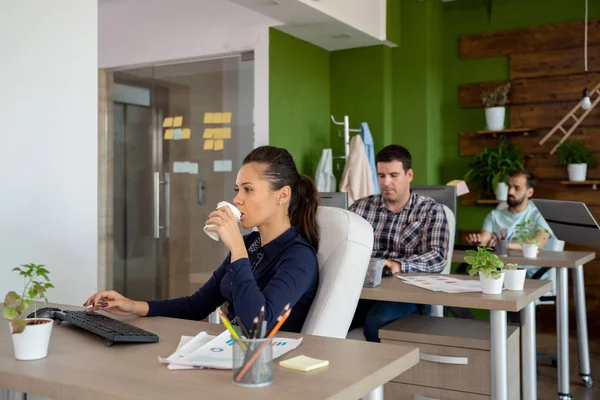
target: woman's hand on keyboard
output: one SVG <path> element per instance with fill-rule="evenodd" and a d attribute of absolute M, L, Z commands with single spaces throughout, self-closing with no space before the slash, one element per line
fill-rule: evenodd
<path fill-rule="evenodd" d="M 86 311 L 104 310 L 119 315 L 134 315 L 145 316 L 148 312 L 148 303 L 146 302 L 135 301 L 125 297 L 115 291 L 111 290 L 96 293 L 88 298 L 83 305 L 89 307 Z"/>

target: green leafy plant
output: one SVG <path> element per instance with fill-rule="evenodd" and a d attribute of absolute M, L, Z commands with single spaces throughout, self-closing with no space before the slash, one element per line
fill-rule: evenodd
<path fill-rule="evenodd" d="M 503 107 L 508 101 L 508 93 L 511 86 L 510 82 L 500 86 L 489 92 L 482 92 L 481 96 L 482 102 L 485 108 L 498 107 Z"/>
<path fill-rule="evenodd" d="M 491 277 L 495 279 L 499 279 L 501 275 L 502 270 L 505 266 L 496 254 L 493 253 L 493 249 L 488 247 L 478 247 L 477 251 L 473 250 L 467 250 L 467 255 L 464 259 L 466 263 L 470 265 L 469 274 L 471 277 L 481 272 L 485 277 Z"/>
<path fill-rule="evenodd" d="M 542 228 L 537 224 L 535 224 L 529 219 L 516 225 L 515 233 L 512 240 L 521 243 L 530 243 L 535 244 L 539 246 L 539 242 L 535 240 L 535 236 L 539 230 L 543 230 L 547 232 L 546 228 Z"/>
<path fill-rule="evenodd" d="M 593 152 L 587 148 L 585 146 L 582 140 L 576 140 L 572 141 L 568 141 L 562 144 L 558 149 L 559 162 L 561 165 L 576 164 L 582 164 L 584 163 L 591 167 L 595 166 L 595 161 Z"/>
<path fill-rule="evenodd" d="M 494 149 L 485 148 L 482 152 L 471 158 L 468 165 L 469 168 L 463 179 L 478 188 L 480 197 L 487 197 L 491 195 L 499 182 L 507 183 L 511 173 L 516 170 L 523 169 L 525 156 L 518 146 L 514 146 L 506 144 L 502 144 L 498 148 Z"/>
<path fill-rule="evenodd" d="M 34 319 L 37 319 L 37 305 L 36 300 L 42 300 L 47 304 L 46 291 L 51 288 L 54 288 L 48 277 L 49 272 L 44 265 L 30 264 L 26 264 L 19 267 L 15 267 L 12 271 L 17 272 L 24 278 L 24 287 L 21 295 L 13 291 L 8 292 L 4 302 L 3 317 L 11 322 L 12 327 L 15 334 L 23 332 L 27 323 L 23 317 L 24 312 L 30 305 L 33 301 L 34 309 Z"/>

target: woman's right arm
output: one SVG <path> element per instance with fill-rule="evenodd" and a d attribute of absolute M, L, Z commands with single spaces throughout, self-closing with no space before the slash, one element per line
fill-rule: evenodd
<path fill-rule="evenodd" d="M 198 320 L 205 318 L 219 306 L 224 303 L 225 300 L 220 291 L 220 283 L 226 273 L 226 267 L 229 263 L 231 256 L 227 256 L 223 263 L 213 274 L 209 281 L 192 295 L 179 298 L 159 301 L 135 301 L 127 298 L 114 291 L 110 291 L 100 292 L 93 295 L 84 303 L 84 306 L 91 305 L 94 307 L 89 311 L 98 310 L 104 310 L 119 315 L 160 316 L 185 319 Z"/>

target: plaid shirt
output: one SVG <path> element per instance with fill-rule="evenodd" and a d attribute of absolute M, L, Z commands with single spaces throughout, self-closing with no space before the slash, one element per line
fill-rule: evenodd
<path fill-rule="evenodd" d="M 449 238 L 448 223 L 442 206 L 430 198 L 412 192 L 407 205 L 397 213 L 393 213 L 387 208 L 381 195 L 374 195 L 363 198 L 353 203 L 349 209 L 364 218 L 373 226 L 374 234 L 374 241 L 372 253 L 372 258 L 376 258 L 396 261 L 402 263 L 402 273 L 424 272 L 429 273 L 440 273 L 447 263 L 447 258 Z"/>

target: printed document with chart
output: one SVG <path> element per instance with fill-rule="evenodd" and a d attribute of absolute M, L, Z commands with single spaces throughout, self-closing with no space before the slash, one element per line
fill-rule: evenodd
<path fill-rule="evenodd" d="M 168 368 L 173 370 L 184 369 L 210 368 L 219 369 L 232 369 L 233 365 L 233 353 L 232 348 L 234 341 L 229 332 L 226 330 L 218 336 L 212 336 L 205 332 L 201 332 L 194 337 L 182 336 L 181 340 L 176 351 L 167 358 L 158 357 L 161 363 L 168 364 Z M 302 339 L 273 338 L 273 360 L 296 348 L 300 345 Z"/>
<path fill-rule="evenodd" d="M 439 291 L 449 293 L 478 292 L 482 291 L 479 280 L 466 280 L 460 279 L 446 275 L 427 275 L 407 276 L 395 275 L 400 279 L 409 284 L 432 291 Z"/>

